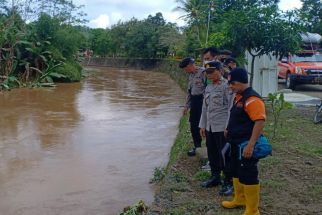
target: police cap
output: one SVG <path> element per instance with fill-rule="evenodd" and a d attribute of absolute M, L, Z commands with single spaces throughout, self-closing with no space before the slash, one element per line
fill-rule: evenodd
<path fill-rule="evenodd" d="M 190 57 L 186 57 L 188 58 L 184 58 L 179 64 L 179 67 L 182 68 L 184 68 L 190 64 L 194 63 L 194 59 Z"/>

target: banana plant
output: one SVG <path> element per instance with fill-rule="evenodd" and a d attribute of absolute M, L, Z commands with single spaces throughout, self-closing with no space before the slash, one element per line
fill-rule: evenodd
<path fill-rule="evenodd" d="M 9 90 L 14 87 L 19 87 L 21 86 L 21 82 L 14 76 L 10 76 L 8 77 L 1 83 L 0 84 L 0 89 L 3 90 L 3 89 L 5 90 Z"/>
<path fill-rule="evenodd" d="M 52 77 L 62 78 L 66 78 L 66 76 L 56 73 L 54 73 L 54 69 L 64 64 L 64 62 L 60 61 L 58 62 L 54 61 L 50 61 L 47 67 L 44 71 L 42 71 L 36 68 L 32 67 L 30 68 L 40 73 L 41 75 L 33 82 L 31 86 L 34 87 L 50 87 L 55 86 Z"/>

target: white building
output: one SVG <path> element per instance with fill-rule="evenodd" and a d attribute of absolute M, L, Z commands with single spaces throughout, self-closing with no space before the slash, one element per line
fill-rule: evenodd
<path fill-rule="evenodd" d="M 278 62 L 276 57 L 267 55 L 262 55 L 264 56 L 256 57 L 255 60 L 254 71 L 253 84 L 253 88 L 263 97 L 267 97 L 269 93 L 273 93 L 277 91 L 278 89 L 278 75 L 277 62 Z M 248 71 L 250 74 L 251 70 L 251 66 L 252 56 L 247 52 L 246 51 L 246 55 L 247 65 L 245 65 L 245 67 Z"/>

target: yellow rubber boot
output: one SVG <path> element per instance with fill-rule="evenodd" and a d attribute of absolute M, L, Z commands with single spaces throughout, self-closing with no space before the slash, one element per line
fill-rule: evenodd
<path fill-rule="evenodd" d="M 234 196 L 233 200 L 231 201 L 224 201 L 222 202 L 222 206 L 225 208 L 229 208 L 229 209 L 238 207 L 243 206 L 245 206 L 245 202 L 244 189 L 243 187 L 244 185 L 240 183 L 238 178 L 233 178 Z"/>
<path fill-rule="evenodd" d="M 258 184 L 256 185 L 244 185 L 244 191 L 246 203 L 246 209 L 243 215 L 259 215 L 260 213 L 258 207 L 259 207 L 260 191 L 260 185 Z"/>

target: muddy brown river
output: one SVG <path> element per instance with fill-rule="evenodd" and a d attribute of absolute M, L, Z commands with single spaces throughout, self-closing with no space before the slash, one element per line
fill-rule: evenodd
<path fill-rule="evenodd" d="M 177 127 L 182 112 L 180 107 L 184 102 L 184 94 L 173 80 L 164 74 L 144 71 L 105 69 L 96 69 L 82 83 L 60 84 L 56 88 L 40 89 L 18 89 L 7 92 L 0 92 L 0 214 L 5 215 L 101 215 L 118 214 L 125 206 L 134 204 L 142 199 L 147 203 L 153 202 L 153 187 L 148 183 L 152 177 L 154 168 L 166 165 L 169 152 L 177 132 Z"/>

